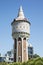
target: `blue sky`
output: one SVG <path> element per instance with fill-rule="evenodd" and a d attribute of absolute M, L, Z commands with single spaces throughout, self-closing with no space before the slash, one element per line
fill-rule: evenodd
<path fill-rule="evenodd" d="M 12 34 L 12 30 L 11 23 L 13 20 L 13 19 L 17 17 L 19 7 L 22 5 L 24 12 L 24 13 L 26 17 L 26 19 L 27 17 L 30 22 L 31 22 L 30 35 L 31 33 L 29 42 L 33 45 L 34 49 L 34 53 L 36 53 L 41 56 L 43 56 L 43 0 L 0 0 L 0 53 L 5 54 L 7 51 L 12 49 L 13 48 L 13 44 L 14 42 L 11 35 Z"/>

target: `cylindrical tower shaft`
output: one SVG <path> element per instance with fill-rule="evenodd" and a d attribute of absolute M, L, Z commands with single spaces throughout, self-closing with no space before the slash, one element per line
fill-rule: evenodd
<path fill-rule="evenodd" d="M 27 46 L 26 40 L 27 42 L 26 38 L 21 38 L 19 37 L 18 39 L 14 39 L 14 62 L 21 62 L 29 60 L 28 59 L 27 53 L 28 49 L 27 48 L 26 50 Z"/>

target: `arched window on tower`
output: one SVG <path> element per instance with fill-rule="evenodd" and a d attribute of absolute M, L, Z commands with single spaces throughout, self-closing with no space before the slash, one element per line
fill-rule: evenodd
<path fill-rule="evenodd" d="M 19 36 L 18 41 L 21 41 L 21 38 Z"/>
<path fill-rule="evenodd" d="M 20 44 L 22 40 L 19 36 L 18 40 L 19 44 Z"/>
<path fill-rule="evenodd" d="M 26 40 L 26 38 L 22 39 L 25 40 Z"/>

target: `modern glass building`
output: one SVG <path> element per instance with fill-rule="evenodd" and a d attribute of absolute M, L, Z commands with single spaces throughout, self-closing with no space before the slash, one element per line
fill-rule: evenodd
<path fill-rule="evenodd" d="M 28 46 L 28 58 L 31 59 L 33 58 L 33 47 L 30 43 Z"/>

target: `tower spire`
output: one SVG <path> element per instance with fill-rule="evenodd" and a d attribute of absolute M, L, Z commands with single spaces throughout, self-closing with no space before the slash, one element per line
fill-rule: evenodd
<path fill-rule="evenodd" d="M 22 6 L 20 6 L 19 11 L 19 12 L 23 12 Z"/>
<path fill-rule="evenodd" d="M 17 20 L 21 20 L 25 18 L 24 13 L 22 7 L 23 6 L 20 6 L 17 18 L 15 19 Z"/>
<path fill-rule="evenodd" d="M 22 7 L 23 6 L 20 6 L 18 14 L 18 16 L 20 16 L 24 17 L 24 13 Z"/>

